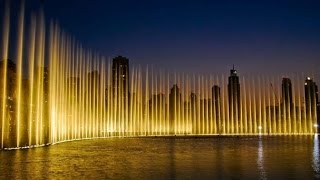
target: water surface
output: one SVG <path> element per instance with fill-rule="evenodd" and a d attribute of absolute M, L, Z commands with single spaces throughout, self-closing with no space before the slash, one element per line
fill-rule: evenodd
<path fill-rule="evenodd" d="M 317 137 L 311 136 L 295 136 L 275 137 L 248 137 L 180 138 L 121 138 L 86 140 L 58 144 L 46 147 L 22 150 L 0 151 L 0 179 L 25 178 L 35 179 L 52 178 L 68 178 L 79 177 L 113 179 L 311 179 L 320 178 L 319 142 Z"/>

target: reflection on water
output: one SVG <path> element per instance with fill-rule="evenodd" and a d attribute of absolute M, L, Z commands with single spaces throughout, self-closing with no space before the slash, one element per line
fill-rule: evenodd
<path fill-rule="evenodd" d="M 267 179 L 266 173 L 264 169 L 264 165 L 263 152 L 263 140 L 260 138 L 262 138 L 260 135 L 259 139 L 260 137 L 258 144 L 258 151 L 257 166 L 259 170 L 260 174 L 260 179 L 264 180 Z"/>
<path fill-rule="evenodd" d="M 315 135 L 314 140 L 313 158 L 313 168 L 315 172 L 315 178 L 320 179 L 320 168 L 319 153 L 319 142 L 318 137 L 319 136 Z"/>
<path fill-rule="evenodd" d="M 319 146 L 318 137 L 306 136 L 295 137 L 289 136 L 287 137 L 244 137 L 238 138 L 234 137 L 208 138 L 123 138 L 88 140 L 59 144 L 47 147 L 14 151 L 0 151 L 0 179 L 27 178 L 31 179 L 89 177 L 93 179 L 95 178 L 116 179 L 312 179 L 320 177 Z"/>

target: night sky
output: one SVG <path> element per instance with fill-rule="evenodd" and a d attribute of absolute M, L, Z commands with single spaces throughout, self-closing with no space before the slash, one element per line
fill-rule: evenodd
<path fill-rule="evenodd" d="M 241 74 L 277 74 L 284 75 L 288 73 L 309 73 L 319 77 L 320 53 L 320 1 L 247 1 L 217 1 L 211 0 L 205 1 L 195 0 L 191 1 L 185 0 L 181 1 L 165 0 L 154 1 L 150 0 L 141 1 L 135 0 L 128 1 L 122 0 L 92 0 L 88 1 L 70 0 L 46 0 L 44 7 L 47 20 L 56 19 L 66 31 L 73 35 L 87 47 L 95 50 L 108 57 L 113 57 L 117 55 L 122 55 L 129 58 L 131 64 L 152 65 L 161 68 L 179 72 L 202 73 L 228 73 L 233 63 Z M 27 11 L 39 9 L 40 0 L 26 0 Z M 18 4 L 14 1 L 13 7 Z"/>

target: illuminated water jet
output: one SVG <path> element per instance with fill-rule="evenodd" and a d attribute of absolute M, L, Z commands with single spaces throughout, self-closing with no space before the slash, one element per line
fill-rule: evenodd
<path fill-rule="evenodd" d="M 51 22 L 50 27 L 46 30 L 44 14 L 41 9 L 38 15 L 31 15 L 29 26 L 25 26 L 25 16 L 23 4 L 19 13 L 17 33 L 11 36 L 17 36 L 15 64 L 8 59 L 9 46 L 10 12 L 8 3 L 4 13 L 4 24 L 2 29 L 1 94 L 1 149 L 29 147 L 37 147 L 42 145 L 82 139 L 116 137 L 146 136 L 225 135 L 286 135 L 313 134 L 317 133 L 318 126 L 317 117 L 317 87 L 311 78 L 296 74 L 291 75 L 292 80 L 287 78 L 248 75 L 239 77 L 237 71 L 233 68 L 230 75 L 211 75 L 179 73 L 172 73 L 152 67 L 132 66 L 130 72 L 128 59 L 120 56 L 110 60 L 91 50 L 84 48 L 82 44 L 61 29 L 56 22 Z M 29 79 L 24 83 L 24 78 Z"/>

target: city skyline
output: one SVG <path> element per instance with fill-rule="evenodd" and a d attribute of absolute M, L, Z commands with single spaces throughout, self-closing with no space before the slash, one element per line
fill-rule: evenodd
<path fill-rule="evenodd" d="M 194 76 L 189 78 L 187 74 L 177 74 L 171 75 L 151 70 L 143 72 L 139 69 L 133 69 L 132 73 L 128 73 L 129 59 L 122 56 L 113 57 L 112 64 L 103 64 L 103 58 L 92 63 L 88 62 L 85 73 L 80 77 L 63 75 L 65 76 L 53 75 L 59 81 L 66 81 L 60 86 L 64 89 L 52 93 L 49 89 L 54 87 L 54 83 L 50 82 L 50 68 L 40 68 L 35 65 L 36 84 L 43 84 L 34 88 L 33 93 L 40 93 L 36 97 L 42 99 L 35 109 L 26 103 L 21 103 L 16 93 L 17 73 L 17 65 L 8 60 L 8 97 L 6 101 L 10 119 L 6 128 L 1 125 L 1 129 L 9 129 L 5 142 L 4 147 L 14 147 L 16 142 L 9 139 L 16 138 L 20 139 L 21 146 L 32 142 L 50 144 L 52 140 L 52 117 L 48 113 L 53 110 L 52 106 L 61 106 L 52 103 L 52 96 L 59 91 L 69 100 L 63 106 L 71 106 L 72 120 L 68 122 L 70 128 L 62 138 L 68 139 L 74 137 L 96 137 L 148 135 L 255 135 L 293 135 L 317 133 L 319 121 L 320 105 L 317 86 L 311 77 L 301 77 L 305 80 L 299 83 L 300 77 L 292 82 L 289 77 L 281 78 L 281 84 L 272 84 L 267 90 L 269 83 L 266 77 L 251 77 L 247 80 L 238 75 L 238 70 L 233 66 L 228 77 L 212 76 Z M 22 114 L 27 114 L 33 111 L 37 112 L 39 107 L 42 120 L 38 122 L 28 122 L 28 118 L 23 118 L 20 123 L 16 121 L 17 103 L 23 109 Z M 86 127 L 88 120 L 82 121 L 75 119 L 78 115 L 74 114 L 81 102 L 86 102 L 83 106 L 85 114 L 79 115 L 90 119 L 90 126 Z M 31 80 L 25 79 L 21 83 L 24 88 L 23 93 L 29 93 L 33 88 L 28 86 Z M 37 128 L 41 122 L 41 136 L 34 134 L 39 130 L 27 128 L 29 124 Z M 82 135 L 75 135 L 75 128 L 80 125 L 79 129 L 86 128 Z M 97 67 L 101 64 L 99 71 L 87 67 Z M 5 61 L 1 61 L 1 73 L 3 73 L 3 65 Z M 98 116 L 105 117 L 98 121 Z M 169 80 L 173 80 L 173 84 L 169 84 Z M 246 91 L 245 86 L 252 90 Z M 67 72 L 73 72 L 71 67 Z M 279 90 L 273 90 L 276 86 Z M 18 138 L 20 133 L 23 137 Z M 144 72 L 146 76 L 142 79 Z M 293 96 L 294 92 L 299 94 Z M 72 59 L 65 59 L 71 62 Z M 129 83 L 130 78 L 133 82 Z"/>
<path fill-rule="evenodd" d="M 0 0 L 0 179 L 98 179 L 285 179 L 320 179 L 319 137 L 320 127 L 320 102 L 319 95 L 320 73 L 320 1 L 280 0 L 245 1 L 185 0 L 95 0 L 89 1 L 63 0 Z"/>
<path fill-rule="evenodd" d="M 320 109 L 316 76 L 300 73 L 292 73 L 285 76 L 272 72 L 272 75 L 239 73 L 233 64 L 229 74 L 214 72 L 191 73 L 166 70 L 156 65 L 143 65 L 131 63 L 131 57 L 120 55 L 115 56 L 111 59 L 96 51 L 87 48 L 70 34 L 63 30 L 57 21 L 46 22 L 44 10 L 44 2 L 39 3 L 42 7 L 34 14 L 29 15 L 24 3 L 20 3 L 19 12 L 10 13 L 10 9 L 16 7 L 7 2 L 4 13 L 2 35 L 2 58 L 1 123 L 1 146 L 12 147 L 29 146 L 54 143 L 77 138 L 85 138 L 115 136 L 158 135 L 215 135 L 219 134 L 230 135 L 287 135 L 312 134 L 317 133 Z M 14 58 L 12 62 L 11 53 L 15 52 Z M 17 28 L 13 25 L 15 21 L 19 24 Z"/>
<path fill-rule="evenodd" d="M 129 57 L 134 64 L 140 64 L 144 67 L 149 64 L 171 71 L 197 73 L 210 73 L 214 72 L 221 74 L 233 64 L 240 68 L 243 74 L 262 74 L 267 75 L 274 74 L 287 76 L 293 73 L 301 72 L 308 73 L 318 82 L 320 78 L 318 70 L 320 55 L 317 50 L 319 45 L 316 40 L 320 38 L 316 32 L 320 27 L 318 19 L 319 14 L 316 10 L 320 3 L 306 3 L 302 6 L 295 1 L 287 4 L 283 2 L 269 1 L 248 1 L 242 4 L 231 0 L 229 3 L 223 2 L 202 1 L 197 3 L 176 1 L 171 3 L 167 1 L 161 2 L 149 2 L 140 7 L 138 2 L 134 3 L 129 1 L 88 3 L 71 1 L 66 2 L 54 1 L 44 1 L 43 5 L 45 12 L 46 20 L 58 20 L 63 27 L 86 46 L 98 51 L 108 58 L 120 55 Z M 40 0 L 32 0 L 26 3 L 26 12 L 37 11 L 41 5 Z M 15 44 L 9 50 L 10 58 L 15 60 Z M 14 9 L 19 9 L 19 0 L 12 0 L 11 5 Z M 11 31 L 15 33 L 16 25 L 13 21 Z M 123 15 L 117 15 L 117 9 L 122 9 Z M 151 30 L 157 34 L 151 36 Z M 95 7 L 96 3 L 100 4 L 99 8 Z M 175 11 L 184 13 L 178 15 Z M 103 8 L 110 9 L 103 12 Z M 223 14 L 230 13 L 230 17 Z M 163 9 L 168 10 L 163 13 Z M 70 10 L 73 14 L 68 13 Z"/>

